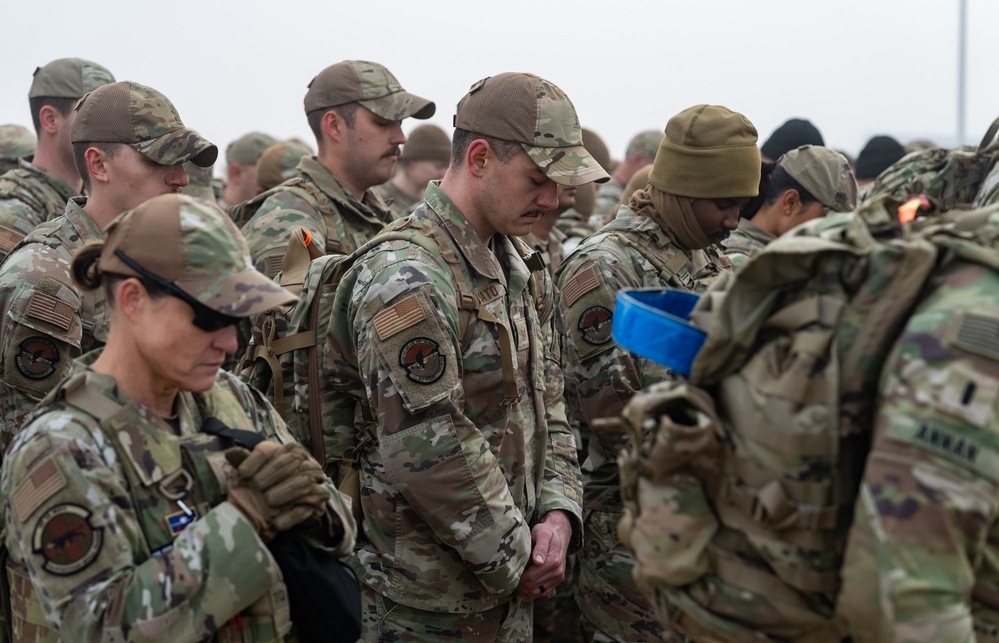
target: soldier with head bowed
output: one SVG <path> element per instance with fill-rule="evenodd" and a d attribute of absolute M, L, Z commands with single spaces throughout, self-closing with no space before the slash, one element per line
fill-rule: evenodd
<path fill-rule="evenodd" d="M 444 179 L 429 186 L 424 201 L 402 225 L 417 228 L 440 247 L 434 253 L 409 240 L 382 243 L 360 258 L 340 283 L 335 308 L 340 316 L 327 338 L 353 359 L 366 393 L 364 414 L 377 422 L 375 442 L 359 456 L 364 531 L 355 558 L 361 582 L 365 640 L 424 640 L 523 641 L 532 637 L 532 600 L 552 594 L 564 576 L 566 554 L 577 547 L 581 533 L 580 492 L 575 444 L 566 420 L 553 326 L 552 283 L 544 267 L 521 239 L 546 211 L 558 207 L 557 189 L 609 178 L 583 147 L 578 117 L 568 97 L 555 84 L 532 74 L 504 73 L 476 82 L 458 104 L 450 164 Z"/>
<path fill-rule="evenodd" d="M 306 116 L 317 141 L 318 156 L 302 158 L 298 168 L 300 175 L 259 196 L 231 212 L 247 239 L 255 265 L 268 275 L 276 274 L 293 231 L 305 228 L 327 253 L 349 253 L 373 236 L 393 218 L 385 203 L 372 189 L 391 178 L 402 146 L 407 141 L 400 125 L 405 118 L 429 119 L 436 109 L 433 102 L 405 91 L 393 75 L 382 65 L 366 61 L 348 60 L 327 67 L 311 81 L 304 100 Z"/>
<path fill-rule="evenodd" d="M 74 358 L 105 343 L 109 324 L 102 291 L 81 292 L 71 279 L 69 265 L 76 250 L 89 241 L 102 239 L 104 228 L 120 214 L 154 196 L 179 191 L 189 183 L 182 164 L 188 160 L 205 168 L 215 162 L 217 147 L 184 125 L 172 103 L 160 92 L 134 82 L 124 81 L 102 86 L 81 99 L 75 110 L 71 136 L 74 161 L 89 196 L 70 199 L 63 216 L 39 226 L 20 243 L 0 268 L 0 350 L 0 445 L 5 445 L 18 428 L 25 414 L 60 381 Z"/>
<path fill-rule="evenodd" d="M 604 427 L 594 420 L 619 414 L 635 393 L 672 375 L 666 368 L 636 356 L 616 343 L 610 334 L 617 292 L 624 288 L 672 288 L 701 292 L 729 265 L 714 246 L 737 227 L 740 205 L 757 194 L 761 168 L 756 129 L 744 116 L 720 106 L 698 105 L 677 114 L 668 122 L 646 186 L 636 191 L 611 223 L 583 241 L 558 272 L 560 317 L 563 323 L 564 365 L 569 416 L 584 436 L 589 434 L 588 455 L 583 467 L 585 523 L 583 547 L 579 555 L 580 573 L 579 604 L 595 641 L 656 641 L 667 635 L 631 577 L 633 558 L 617 538 L 616 525 L 622 511 L 616 455 L 626 444 L 626 435 L 617 429 Z"/>
<path fill-rule="evenodd" d="M 79 99 L 89 92 L 115 80 L 109 71 L 96 63 L 77 58 L 56 59 L 36 69 L 28 95 L 37 142 L 34 153 L 16 161 L 17 167 L 0 176 L 0 260 L 7 256 L 15 245 L 37 225 L 62 215 L 70 198 L 80 194 L 83 184 L 75 166 L 71 141 L 71 131 L 76 114 L 74 107 Z"/>
<path fill-rule="evenodd" d="M 351 551 L 354 526 L 348 505 L 261 395 L 220 369 L 225 354 L 236 349 L 235 320 L 294 300 L 294 296 L 251 267 L 245 243 L 230 220 L 215 206 L 186 196 L 170 194 L 152 198 L 112 223 L 105 240 L 86 244 L 73 259 L 72 272 L 80 288 L 104 290 L 112 322 L 106 347 L 78 359 L 74 373 L 45 397 L 11 447 L 0 478 L 9 558 L 5 572 L 11 580 L 12 629 L 17 640 L 224 641 L 283 641 L 293 627 L 283 574 L 267 543 L 290 529 L 304 530 L 312 546 L 334 556 Z M 239 446 L 227 449 L 218 433 L 205 430 L 211 417 L 223 426 L 266 437 L 250 451 Z"/>
<path fill-rule="evenodd" d="M 396 217 L 403 217 L 410 213 L 422 199 L 426 188 L 430 181 L 441 180 L 449 164 L 451 145 L 450 139 L 444 131 L 431 123 L 416 127 L 409 135 L 398 161 L 395 173 L 391 180 L 377 187 L 376 191 L 383 199 Z"/>
<path fill-rule="evenodd" d="M 25 127 L 15 124 L 0 125 L 0 173 L 5 173 L 10 170 L 18 167 L 21 158 L 33 155 L 36 149 L 36 137 Z"/>
<path fill-rule="evenodd" d="M 736 267 L 742 265 L 773 240 L 800 224 L 833 212 L 851 212 L 857 205 L 857 182 L 846 158 L 834 150 L 819 145 L 805 145 L 783 154 L 775 163 L 763 163 L 759 195 L 742 207 L 738 228 L 723 242 L 725 253 Z"/>

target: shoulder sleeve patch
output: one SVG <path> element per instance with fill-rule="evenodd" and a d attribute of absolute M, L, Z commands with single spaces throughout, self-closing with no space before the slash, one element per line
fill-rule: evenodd
<path fill-rule="evenodd" d="M 583 295 L 597 287 L 598 281 L 595 268 L 591 267 L 576 275 L 563 289 L 562 293 L 565 300 L 566 306 L 571 306 Z"/>
<path fill-rule="evenodd" d="M 965 313 L 958 318 L 948 334 L 949 343 L 953 346 L 972 353 L 994 360 L 999 361 L 999 316 L 974 313 Z"/>
<path fill-rule="evenodd" d="M 12 504 L 19 521 L 24 522 L 49 498 L 66 486 L 67 482 L 65 477 L 52 457 L 48 456 L 33 468 L 18 486 L 12 495 Z"/>
<path fill-rule="evenodd" d="M 391 307 L 381 311 L 373 317 L 372 322 L 380 340 L 384 341 L 396 334 L 424 320 L 425 316 L 415 296 L 409 296 Z"/>
<path fill-rule="evenodd" d="M 7 226 L 0 225 L 0 252 L 8 253 L 24 238 L 24 234 Z"/>
<path fill-rule="evenodd" d="M 72 306 L 52 295 L 39 291 L 35 291 L 31 295 L 27 305 L 26 312 L 28 316 L 41 321 L 46 322 L 58 327 L 64 331 L 68 331 L 71 327 L 75 310 Z"/>
<path fill-rule="evenodd" d="M 382 338 L 378 328 L 372 323 L 372 331 L 366 333 L 380 364 L 379 387 L 390 386 L 396 390 L 403 406 L 410 413 L 421 410 L 449 396 L 459 383 L 460 369 L 452 338 L 436 315 L 431 312 L 430 303 L 426 295 L 419 293 L 402 300 L 399 305 L 411 299 L 418 312 L 409 312 L 410 318 L 419 320 L 395 325 L 394 331 Z M 366 351 L 359 346 L 359 360 Z M 382 331 L 388 324 L 383 318 L 381 325 Z M 392 309 L 385 309 L 374 316 L 379 315 Z"/>

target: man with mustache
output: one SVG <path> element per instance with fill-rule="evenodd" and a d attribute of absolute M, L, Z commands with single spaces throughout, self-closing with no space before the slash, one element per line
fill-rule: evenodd
<path fill-rule="evenodd" d="M 666 368 L 635 356 L 615 343 L 610 330 L 619 289 L 666 287 L 699 292 L 731 265 L 715 246 L 738 227 L 740 205 L 758 192 L 761 168 L 756 129 L 744 116 L 719 106 L 697 105 L 669 119 L 645 188 L 637 190 L 611 223 L 584 241 L 556 274 L 561 294 L 558 305 L 563 326 L 565 388 L 569 420 L 589 439 L 588 454 L 582 468 L 584 487 L 584 543 L 579 555 L 580 582 L 578 600 L 592 641 L 657 641 L 669 638 L 632 578 L 633 557 L 616 537 L 616 524 L 622 513 L 616 456 L 625 443 L 625 435 L 593 421 L 618 414 L 636 392 L 673 375 Z"/>
<path fill-rule="evenodd" d="M 277 272 L 292 232 L 298 228 L 305 228 L 327 253 L 349 253 L 369 239 L 393 218 L 384 202 L 371 188 L 390 180 L 406 138 L 401 129 L 401 121 L 408 117 L 428 119 L 435 113 L 435 103 L 405 91 L 393 75 L 383 66 L 373 62 L 352 60 L 338 63 L 326 68 L 311 81 L 304 100 L 306 116 L 319 146 L 317 157 L 303 157 L 298 167 L 300 174 L 245 204 L 233 217 L 243 228 L 256 267 L 269 276 Z"/>
<path fill-rule="evenodd" d="M 73 197 L 67 204 L 65 214 L 37 227 L 15 247 L 0 269 L 0 349 L 0 446 L 5 449 L 26 414 L 60 381 L 75 357 L 104 344 L 109 326 L 102 289 L 81 292 L 71 279 L 69 268 L 75 251 L 89 241 L 103 238 L 103 230 L 120 214 L 157 195 L 178 192 L 189 183 L 183 164 L 189 160 L 202 167 L 212 166 L 218 155 L 217 147 L 184 125 L 170 99 L 156 90 L 127 80 L 101 86 L 79 100 L 70 134 L 74 161 L 88 197 Z"/>
<path fill-rule="evenodd" d="M 333 307 L 336 317 L 324 339 L 340 356 L 331 370 L 364 384 L 353 415 L 359 423 L 371 418 L 374 440 L 359 451 L 360 498 L 364 526 L 352 562 L 362 584 L 362 639 L 366 641 L 481 641 L 518 642 L 532 639 L 532 600 L 552 595 L 564 576 L 566 558 L 581 536 L 580 492 L 575 443 L 566 421 L 553 324 L 552 282 L 543 265 L 521 239 L 547 210 L 557 208 L 557 186 L 576 186 L 610 178 L 584 148 L 576 110 L 561 88 L 533 74 L 504 73 L 477 81 L 457 106 L 449 167 L 444 177 L 427 188 L 424 201 L 402 224 L 437 242 L 436 253 L 408 240 L 391 240 L 376 246 L 357 260 L 339 283 Z"/>

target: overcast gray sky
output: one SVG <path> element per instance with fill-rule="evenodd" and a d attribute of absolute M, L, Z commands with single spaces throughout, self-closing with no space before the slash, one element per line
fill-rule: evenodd
<path fill-rule="evenodd" d="M 221 147 L 251 129 L 312 140 L 301 106 L 307 83 L 325 66 L 344 59 L 370 59 L 388 66 L 406 89 L 438 103 L 433 122 L 450 131 L 454 106 L 475 80 L 504 71 L 531 71 L 559 84 L 573 100 L 583 125 L 599 133 L 619 159 L 631 135 L 644 129 L 662 129 L 672 114 L 697 103 L 721 104 L 749 116 L 763 139 L 792 115 L 811 119 L 823 133 L 827 145 L 855 154 L 871 134 L 888 133 L 904 141 L 925 136 L 950 145 L 956 138 L 958 0 L 565 0 L 441 0 L 420 2 L 404 0 L 174 0 L 170 2 L 95 0 L 53 0 L 43 3 L 6 1 L 0 121 L 31 125 L 26 95 L 34 68 L 58 57 L 80 56 L 106 65 L 119 80 L 131 79 L 163 91 L 176 105 L 184 121 Z M 999 84 L 995 80 L 994 26 L 999 23 L 999 1 L 968 0 L 966 140 L 975 144 L 999 110 Z M 409 120 L 405 132 L 420 122 Z"/>

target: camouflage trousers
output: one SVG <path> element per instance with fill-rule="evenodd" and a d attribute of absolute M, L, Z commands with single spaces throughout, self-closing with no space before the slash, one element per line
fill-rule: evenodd
<path fill-rule="evenodd" d="M 620 514 L 590 510 L 584 518 L 584 541 L 578 556 L 580 570 L 578 604 L 588 624 L 587 630 L 592 632 L 589 640 L 597 642 L 638 642 L 679 640 L 660 623 L 655 613 L 632 578 L 634 559 L 630 552 L 623 547 L 617 536 L 617 524 Z"/>
<path fill-rule="evenodd" d="M 381 595 L 362 583 L 361 588 L 362 630 L 361 640 L 366 643 L 387 642 L 462 641 L 488 643 L 520 643 L 532 640 L 533 604 L 514 597 L 506 603 L 486 611 L 461 614 L 426 611 L 399 604 Z"/>

